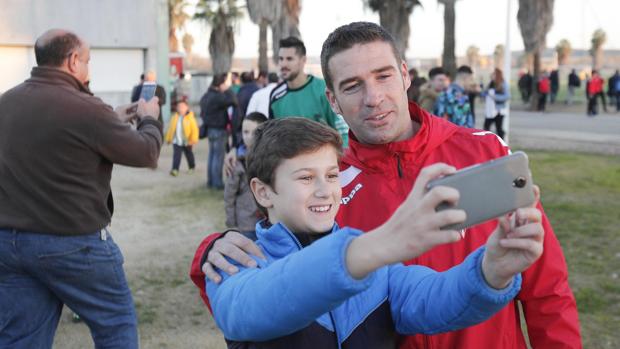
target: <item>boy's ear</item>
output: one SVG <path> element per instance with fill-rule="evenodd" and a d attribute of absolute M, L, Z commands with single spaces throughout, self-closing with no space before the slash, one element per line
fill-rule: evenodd
<path fill-rule="evenodd" d="M 267 209 L 274 207 L 271 200 L 271 195 L 272 191 L 270 187 L 257 178 L 255 177 L 250 180 L 250 188 L 258 204 L 263 207 Z"/>

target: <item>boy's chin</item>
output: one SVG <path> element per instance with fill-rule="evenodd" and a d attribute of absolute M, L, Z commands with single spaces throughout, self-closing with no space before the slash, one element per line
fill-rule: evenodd
<path fill-rule="evenodd" d="M 321 234 L 329 232 L 333 229 L 334 221 L 330 222 L 332 223 L 317 224 L 310 227 L 308 234 Z"/>

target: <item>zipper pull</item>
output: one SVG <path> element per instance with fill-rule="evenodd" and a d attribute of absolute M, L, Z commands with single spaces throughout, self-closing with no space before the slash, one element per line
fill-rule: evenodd
<path fill-rule="evenodd" d="M 403 173 L 402 171 L 400 158 L 399 154 L 396 154 L 397 162 L 397 169 L 399 178 L 401 178 L 403 177 Z"/>

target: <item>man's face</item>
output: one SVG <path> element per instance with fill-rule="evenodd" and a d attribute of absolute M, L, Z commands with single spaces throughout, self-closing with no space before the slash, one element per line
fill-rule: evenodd
<path fill-rule="evenodd" d="M 242 138 L 244 143 L 248 148 L 252 146 L 254 142 L 254 132 L 257 127 L 258 127 L 258 122 L 246 119 L 242 121 Z"/>
<path fill-rule="evenodd" d="M 339 181 L 338 157 L 335 149 L 330 145 L 326 145 L 314 152 L 299 155 L 291 159 L 284 160 L 277 168 L 275 172 L 275 190 L 267 189 L 269 197 L 269 219 L 272 224 L 282 222 L 294 233 L 321 233 L 331 230 L 338 210 L 341 198 L 341 187 Z"/>
<path fill-rule="evenodd" d="M 285 81 L 292 81 L 303 72 L 306 61 L 306 57 L 304 55 L 303 57 L 298 54 L 295 48 L 280 48 L 278 54 L 278 66 L 280 73 L 281 78 Z"/>
<path fill-rule="evenodd" d="M 90 49 L 88 45 L 83 43 L 76 51 L 69 56 L 69 66 L 71 74 L 82 83 L 85 84 L 89 81 L 89 69 L 90 53 Z"/>
<path fill-rule="evenodd" d="M 328 89 L 326 93 L 332 107 L 336 112 L 342 115 L 359 141 L 366 144 L 383 144 L 407 139 L 413 135 L 413 128 L 408 109 L 408 102 L 406 92 L 411 83 L 407 69 L 406 63 L 396 58 L 389 43 L 378 41 L 369 43 L 357 44 L 351 48 L 336 54 L 328 62 L 328 68 L 332 77 L 333 91 Z"/>
<path fill-rule="evenodd" d="M 431 81 L 432 86 L 435 91 L 438 92 L 444 91 L 449 86 L 450 82 L 449 78 L 444 74 L 436 74 Z"/>

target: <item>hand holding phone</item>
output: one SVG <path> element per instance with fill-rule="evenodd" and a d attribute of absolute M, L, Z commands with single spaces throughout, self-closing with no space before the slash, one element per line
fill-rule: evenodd
<path fill-rule="evenodd" d="M 442 229 L 464 229 L 503 215 L 534 203 L 535 198 L 532 180 L 529 168 L 527 155 L 521 151 L 513 154 L 484 163 L 465 168 L 450 175 L 433 180 L 426 186 L 429 190 L 437 186 L 446 186 L 458 189 L 460 196 L 458 202 L 455 206 L 444 203 L 437 206 L 436 210 L 440 211 L 450 208 L 462 209 L 466 212 L 467 218 L 465 222 L 458 224 L 442 227 Z"/>
<path fill-rule="evenodd" d="M 144 100 L 148 102 L 151 98 L 152 99 L 155 94 L 156 88 L 157 86 L 156 82 L 146 81 L 142 84 L 142 86 L 140 96 L 139 98 Z"/>

